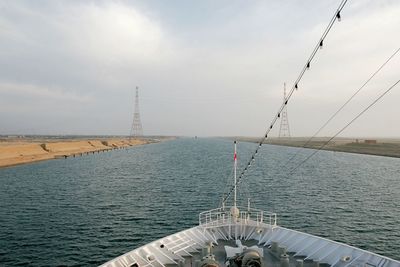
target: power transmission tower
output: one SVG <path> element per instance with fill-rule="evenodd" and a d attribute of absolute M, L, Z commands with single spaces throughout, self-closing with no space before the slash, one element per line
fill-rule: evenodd
<path fill-rule="evenodd" d="M 286 104 L 281 113 L 281 117 L 279 133 L 279 138 L 289 138 L 291 137 L 290 132 L 288 117 L 287 112 L 287 107 Z M 286 100 L 286 83 L 284 83 L 284 103 Z"/>
<path fill-rule="evenodd" d="M 143 131 L 140 117 L 139 106 L 139 98 L 138 89 L 140 89 L 136 86 L 135 102 L 133 120 L 130 136 L 138 137 L 143 136 Z"/>

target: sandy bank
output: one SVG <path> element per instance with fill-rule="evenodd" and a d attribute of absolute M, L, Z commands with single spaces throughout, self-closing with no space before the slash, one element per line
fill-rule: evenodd
<path fill-rule="evenodd" d="M 72 139 L 72 140 L 65 139 L 57 141 L 42 139 L 33 139 L 26 140 L 22 139 L 14 140 L 9 140 L 5 139 L 0 142 L 0 167 L 4 167 L 39 161 L 60 158 L 66 158 L 68 157 L 92 153 L 109 151 L 109 150 L 125 148 L 132 146 L 156 142 L 156 140 L 150 139 L 136 139 L 114 138 L 112 139 L 76 140 Z"/>
<path fill-rule="evenodd" d="M 395 157 L 400 158 L 400 139 L 379 138 L 381 139 L 347 138 L 337 138 L 332 141 L 322 149 L 325 150 L 351 153 L 375 155 L 380 156 Z M 307 144 L 308 138 L 295 137 L 293 138 L 273 138 L 269 139 L 266 143 L 276 145 L 280 145 L 294 147 L 304 147 L 314 149 L 319 149 L 329 138 L 315 138 L 311 142 Z M 242 137 L 237 140 L 255 142 L 259 139 Z"/>

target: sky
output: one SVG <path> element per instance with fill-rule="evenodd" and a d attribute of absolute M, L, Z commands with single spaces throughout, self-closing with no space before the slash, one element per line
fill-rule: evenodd
<path fill-rule="evenodd" d="M 284 81 L 290 89 L 338 6 L 341 0 L 313 1 L 309 0 L 241 1 L 233 0 L 173 1 L 42 1 L 0 1 L 0 134 L 97 135 L 129 135 L 133 117 L 135 86 L 139 87 L 141 118 L 145 135 L 222 136 L 262 136 L 282 103 Z M 354 0 L 348 2 L 341 14 L 343 20 L 335 24 L 288 105 L 288 117 L 292 136 L 311 136 L 400 46 L 400 2 L 396 0 Z M 350 137 L 400 137 L 400 84 L 340 135 Z M 381 71 L 319 136 L 332 136 L 392 84 L 400 78 L 400 52 Z M 279 120 L 272 133 L 278 135 Z"/>

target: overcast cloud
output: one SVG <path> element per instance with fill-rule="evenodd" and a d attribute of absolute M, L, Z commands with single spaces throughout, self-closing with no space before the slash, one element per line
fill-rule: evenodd
<path fill-rule="evenodd" d="M 0 1 L 0 134 L 129 134 L 132 118 L 135 86 L 140 86 L 140 104 L 144 133 L 150 135 L 188 135 L 211 136 L 240 135 L 261 136 L 281 104 L 284 81 L 290 88 L 338 5 L 340 0 L 318 1 L 151 1 Z M 348 2 L 342 13 L 342 21 L 335 26 L 287 108 L 292 136 L 311 136 L 323 123 L 400 45 L 400 1 L 357 1 Z M 371 136 L 400 137 L 400 87 L 398 87 L 346 131 L 341 136 Z M 358 97 L 321 135 L 328 136 L 335 132 L 400 77 L 400 55 L 397 55 Z"/>

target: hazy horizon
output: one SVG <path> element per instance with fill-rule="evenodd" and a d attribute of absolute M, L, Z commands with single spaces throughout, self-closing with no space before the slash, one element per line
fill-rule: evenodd
<path fill-rule="evenodd" d="M 0 137 L 13 138 L 45 137 L 67 137 L 65 138 L 73 137 L 94 138 L 121 137 L 125 137 L 142 138 L 129 135 L 104 135 L 100 134 L 96 135 L 84 134 L 61 134 L 57 135 L 25 134 L 0 134 Z M 248 138 L 256 140 L 262 138 L 262 136 L 208 136 L 186 135 L 144 135 L 143 138 L 162 137 L 187 138 L 224 138 L 231 139 L 236 138 L 239 140 L 242 138 Z M 359 139 L 361 140 L 366 139 L 393 140 L 400 141 L 400 137 L 396 136 L 389 136 L 385 137 L 377 136 L 341 136 L 336 138 L 332 140 L 343 140 Z M 271 136 L 266 140 L 275 139 L 308 139 L 312 136 L 297 136 L 285 137 Z M 332 137 L 330 136 L 319 136 L 312 139 L 327 139 Z"/>
<path fill-rule="evenodd" d="M 287 1 L 203 1 L 199 2 L 127 1 L 0 1 L 0 135 L 129 135 L 133 115 L 134 87 L 139 86 L 141 118 L 145 135 L 232 137 L 237 136 L 260 137 L 265 132 L 282 101 L 284 81 L 290 88 L 339 4 L 340 0 L 291 2 Z M 388 0 L 369 1 L 348 2 L 342 12 L 342 22 L 336 23 L 288 106 L 288 116 L 292 136 L 306 137 L 312 135 L 369 77 L 399 47 L 400 2 Z M 397 117 L 400 112 L 400 86 L 399 85 L 339 136 L 350 138 L 400 138 L 400 124 Z M 396 56 L 319 136 L 330 136 L 334 134 L 399 78 L 400 54 Z M 278 135 L 279 120 L 272 132 L 273 137 Z"/>

